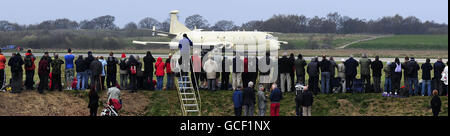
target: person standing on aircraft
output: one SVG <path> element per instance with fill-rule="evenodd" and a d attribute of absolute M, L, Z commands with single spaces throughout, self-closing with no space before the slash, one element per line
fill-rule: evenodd
<path fill-rule="evenodd" d="M 191 55 L 190 54 L 190 47 L 194 46 L 193 45 L 193 42 L 188 38 L 187 34 L 183 34 L 183 40 L 182 38 L 179 42 L 179 48 L 182 59 L 183 60 L 181 61 L 186 63 L 182 63 L 182 65 L 181 66 L 183 71 L 188 72 L 189 70 L 189 59 Z"/>

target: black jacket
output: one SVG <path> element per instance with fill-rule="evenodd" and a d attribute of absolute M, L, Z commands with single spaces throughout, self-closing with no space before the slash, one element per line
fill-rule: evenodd
<path fill-rule="evenodd" d="M 434 63 L 434 77 L 436 80 L 440 80 L 442 77 L 442 73 L 445 67 L 445 64 L 443 62 L 437 61 L 439 62 Z"/>
<path fill-rule="evenodd" d="M 91 62 L 90 65 L 90 70 L 92 70 L 92 76 L 100 76 L 102 73 L 102 63 L 100 61 L 96 60 L 95 60 Z"/>
<path fill-rule="evenodd" d="M 248 87 L 244 89 L 243 92 L 243 105 L 254 105 L 255 103 L 255 90 L 252 88 Z"/>
<path fill-rule="evenodd" d="M 318 77 L 319 75 L 319 68 L 318 63 L 317 61 L 313 61 L 309 63 L 307 67 L 307 72 L 310 77 Z"/>
<path fill-rule="evenodd" d="M 24 63 L 24 62 L 21 56 L 20 55 L 16 55 L 12 57 L 11 57 L 9 61 L 8 62 L 8 66 L 12 67 L 11 68 L 11 72 L 23 72 L 22 66 Z"/>
<path fill-rule="evenodd" d="M 321 70 L 321 72 L 330 72 L 330 70 L 331 62 L 329 60 L 325 59 L 323 59 L 323 60 L 319 62 L 319 66 Z"/>
<path fill-rule="evenodd" d="M 311 91 L 307 90 L 308 91 L 304 91 L 303 94 L 303 99 L 302 106 L 309 107 L 307 106 L 312 106 L 313 104 L 313 100 L 314 102 L 313 93 L 312 95 Z"/>
<path fill-rule="evenodd" d="M 143 58 L 144 64 L 144 69 L 145 73 L 153 73 L 154 71 L 154 65 L 153 65 L 156 61 L 154 57 L 150 54 L 148 54 Z"/>
<path fill-rule="evenodd" d="M 435 97 L 434 95 L 430 103 L 431 107 L 433 112 L 440 112 L 441 110 L 441 105 L 442 105 L 440 97 L 436 95 Z"/>
<path fill-rule="evenodd" d="M 107 58 L 107 74 L 116 74 L 117 72 L 117 65 L 119 62 L 117 58 L 113 57 L 112 58 L 111 56 Z"/>
<path fill-rule="evenodd" d="M 84 62 L 85 62 L 83 58 L 78 58 L 75 62 L 76 68 L 76 72 L 84 72 L 87 68 Z"/>
<path fill-rule="evenodd" d="M 91 108 L 99 107 L 99 96 L 96 92 L 94 93 L 89 93 L 89 99 L 88 108 L 89 108 L 93 107 Z"/>
<path fill-rule="evenodd" d="M 286 57 L 288 56 L 283 56 L 283 57 L 279 59 L 279 67 L 280 73 L 291 73 L 293 64 L 291 64 L 291 60 L 288 58 Z"/>
<path fill-rule="evenodd" d="M 422 71 L 422 79 L 425 80 L 431 80 L 431 71 L 433 68 L 431 64 L 432 63 L 424 63 L 424 65 L 423 63 L 421 67 Z"/>
<path fill-rule="evenodd" d="M 96 59 L 91 55 L 88 55 L 87 59 L 86 57 L 85 60 L 85 65 L 88 71 L 89 70 L 93 70 L 90 68 L 91 62 L 92 62 Z"/>
<path fill-rule="evenodd" d="M 383 64 L 380 60 L 376 60 L 372 62 L 371 65 L 372 72 L 372 76 L 377 77 L 381 77 L 382 75 Z"/>
<path fill-rule="evenodd" d="M 357 68 L 359 65 L 358 61 L 354 60 L 356 59 L 350 58 L 344 62 L 345 68 L 345 74 L 349 76 L 356 76 L 357 74 Z"/>
<path fill-rule="evenodd" d="M 407 77 L 410 78 L 418 78 L 418 71 L 420 70 L 420 66 L 418 65 L 416 61 L 409 61 L 407 65 Z"/>

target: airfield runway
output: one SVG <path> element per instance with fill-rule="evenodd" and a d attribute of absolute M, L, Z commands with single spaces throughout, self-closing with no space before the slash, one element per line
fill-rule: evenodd
<path fill-rule="evenodd" d="M 163 58 L 168 58 L 168 54 L 151 54 L 156 58 L 160 57 Z M 395 58 L 381 58 L 379 59 L 384 62 L 391 61 L 389 62 L 394 62 Z M 136 56 L 140 56 L 138 57 L 142 58 L 147 54 L 126 54 L 128 58 L 131 55 Z M 415 58 L 418 63 L 425 63 L 426 59 L 424 58 Z M 340 61 L 343 59 L 348 59 L 348 57 L 334 57 L 334 60 L 339 62 Z M 102 53 L 98 54 L 95 54 L 95 53 L 92 55 L 97 56 L 102 56 L 106 57 L 110 55 L 108 54 Z M 75 56 L 82 55 L 85 57 L 88 55 L 86 53 L 82 54 L 74 53 Z M 43 56 L 43 53 L 33 53 L 33 55 L 38 56 Z M 314 57 L 305 57 L 304 56 L 305 60 L 310 60 Z M 121 56 L 121 54 L 114 54 L 114 56 L 120 58 Z M 433 63 L 437 61 L 437 59 L 431 59 L 431 63 Z M 11 56 L 11 53 L 4 53 L 5 56 Z M 58 53 L 61 56 L 63 56 L 67 53 Z M 448 61 L 448 59 L 443 59 L 443 61 L 444 63 Z M 356 61 L 357 60 L 361 59 L 359 57 L 355 57 Z M 404 58 L 400 58 L 400 61 L 403 62 L 404 60 Z M 53 56 L 53 53 L 50 53 L 50 56 Z M 323 58 L 319 57 L 319 61 Z M 25 53 L 21 53 L 22 57 L 24 54 Z M 374 60 L 374 58 L 371 58 L 371 60 Z"/>

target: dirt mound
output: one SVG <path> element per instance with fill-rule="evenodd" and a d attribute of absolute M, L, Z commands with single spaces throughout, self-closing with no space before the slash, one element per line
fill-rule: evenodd
<path fill-rule="evenodd" d="M 129 91 L 121 91 L 121 95 L 122 103 L 123 104 L 122 108 L 119 112 L 120 115 L 123 116 L 144 116 L 146 112 L 146 107 L 149 105 L 150 101 L 148 97 L 142 92 L 134 93 L 129 93 Z M 107 99 L 106 92 L 105 90 L 104 96 L 103 94 L 101 100 L 103 100 L 103 101 Z M 98 108 L 103 108 L 101 107 L 100 107 Z"/>
<path fill-rule="evenodd" d="M 23 91 L 22 93 L 18 94 L 4 93 L 0 93 L 0 116 L 84 116 L 89 115 L 89 111 L 87 107 L 87 102 L 81 98 L 72 96 L 73 95 L 63 92 L 47 92 L 44 94 L 40 94 L 35 91 Z"/>

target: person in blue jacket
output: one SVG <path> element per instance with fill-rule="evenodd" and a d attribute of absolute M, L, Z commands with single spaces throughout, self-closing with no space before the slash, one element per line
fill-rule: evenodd
<path fill-rule="evenodd" d="M 235 114 L 235 116 L 241 116 L 242 110 L 243 97 L 241 89 L 242 89 L 242 86 L 238 86 L 238 87 L 233 94 L 233 99 Z"/>

